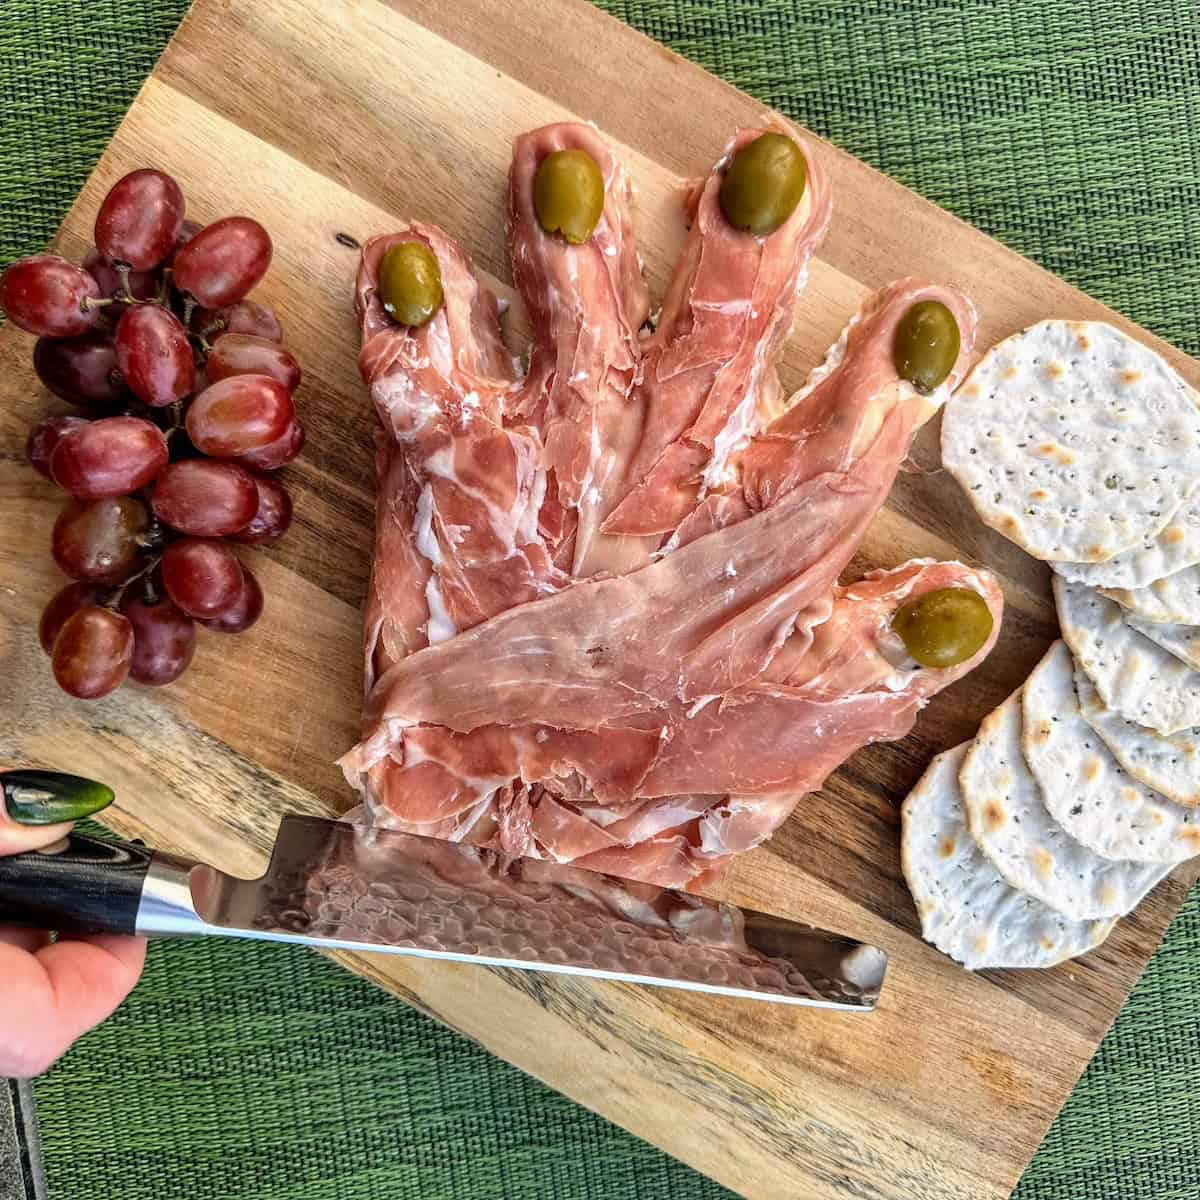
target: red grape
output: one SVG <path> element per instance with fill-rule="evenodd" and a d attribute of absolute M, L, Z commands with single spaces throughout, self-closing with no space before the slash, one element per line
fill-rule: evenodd
<path fill-rule="evenodd" d="M 289 493 L 273 476 L 253 471 L 251 475 L 257 490 L 257 508 L 251 520 L 244 529 L 232 536 L 232 540 L 242 544 L 263 545 L 277 541 L 287 530 L 291 524 L 293 507 Z"/>
<path fill-rule="evenodd" d="M 220 308 L 241 301 L 262 278 L 269 266 L 272 253 L 271 239 L 261 224 L 251 218 L 236 216 L 222 219 L 204 228 L 176 253 L 173 266 L 173 282 L 180 291 L 188 293 L 200 304 L 208 308 Z"/>
<path fill-rule="evenodd" d="M 39 625 L 39 641 L 44 651 L 49 654 L 62 627 L 71 616 L 82 607 L 96 605 L 105 593 L 105 588 L 90 582 L 75 582 L 64 587 L 49 601 L 41 617 Z"/>
<path fill-rule="evenodd" d="M 275 342 L 283 342 L 283 332 L 277 317 L 272 309 L 249 299 L 244 299 L 236 304 L 216 310 L 201 309 L 193 320 L 193 327 L 201 331 L 208 329 L 215 323 L 221 323 L 221 327 L 212 333 L 213 342 L 227 334 L 243 334 L 260 337 Z"/>
<path fill-rule="evenodd" d="M 166 467 L 155 483 L 151 505 L 160 520 L 181 532 L 199 537 L 217 537 L 236 533 L 246 527 L 255 516 L 259 503 L 259 493 L 249 472 L 231 463 L 201 458 L 175 462 Z"/>
<path fill-rule="evenodd" d="M 268 339 L 245 334 L 225 333 L 214 343 L 207 362 L 208 379 L 212 382 L 238 375 L 267 375 L 283 385 L 293 393 L 300 382 L 301 372 L 297 361 L 284 347 Z"/>
<path fill-rule="evenodd" d="M 86 307 L 85 301 L 100 299 L 100 289 L 94 278 L 80 267 L 56 255 L 42 254 L 14 262 L 0 277 L 0 305 L 15 325 L 40 337 L 69 337 L 84 333 L 98 321 L 100 307 Z"/>
<path fill-rule="evenodd" d="M 172 262 L 176 253 L 184 246 L 190 242 L 202 227 L 198 222 L 186 218 L 182 223 L 176 238 L 174 247 L 171 255 L 167 261 Z"/>
<path fill-rule="evenodd" d="M 155 305 L 146 304 L 133 307 L 124 313 L 117 326 L 114 341 L 118 366 L 130 390 L 148 405 L 159 407 L 166 406 L 191 393 L 195 383 L 195 362 L 184 326 L 173 314 Z"/>
<path fill-rule="evenodd" d="M 67 430 L 75 426 L 85 424 L 85 419 L 71 416 L 53 416 L 43 420 L 32 428 L 26 442 L 26 455 L 31 465 L 42 475 L 50 480 L 49 458 L 58 441 Z"/>
<path fill-rule="evenodd" d="M 273 470 L 291 461 L 300 453 L 305 441 L 305 430 L 298 418 L 293 420 L 283 435 L 268 445 L 261 448 L 249 451 L 237 456 L 237 461 L 247 466 L 262 470 Z"/>
<path fill-rule="evenodd" d="M 116 352 L 110 335 L 95 331 L 72 338 L 39 338 L 35 345 L 33 359 L 34 371 L 53 394 L 78 406 L 105 408 L 115 405 L 123 393 L 116 371 Z"/>
<path fill-rule="evenodd" d="M 264 600 L 262 589 L 253 573 L 243 565 L 243 581 L 240 593 L 234 603 L 215 617 L 201 620 L 201 624 L 210 629 L 225 633 L 241 633 L 254 624 L 262 612 Z"/>
<path fill-rule="evenodd" d="M 115 583 L 125 577 L 138 558 L 142 548 L 138 538 L 145 533 L 150 520 L 142 502 L 132 496 L 118 496 L 88 501 L 72 500 L 64 507 L 55 524 L 52 536 L 52 555 L 63 572 L 75 579 Z"/>
<path fill-rule="evenodd" d="M 174 179 L 160 171 L 143 167 L 126 175 L 111 188 L 101 205 L 95 223 L 95 241 L 98 249 L 112 260 L 129 263 L 134 268 L 145 270 L 158 266 L 174 248 L 183 219 L 184 201 L 182 191 Z"/>
<path fill-rule="evenodd" d="M 295 415 L 294 404 L 286 387 L 269 377 L 258 375 L 236 375 L 212 384 L 192 401 L 186 417 L 187 432 L 198 449 L 213 457 L 233 457 L 268 446 L 286 432 Z"/>
<path fill-rule="evenodd" d="M 161 568 L 163 584 L 169 596 L 184 613 L 202 619 L 217 617 L 237 603 L 241 595 L 243 570 L 233 551 L 222 541 L 187 537 L 169 544 L 163 554 Z"/>
<path fill-rule="evenodd" d="M 152 604 L 130 592 L 121 600 L 120 611 L 129 621 L 133 629 L 134 643 L 129 675 L 137 682 L 157 686 L 172 682 L 186 670 L 194 654 L 196 635 L 194 621 L 165 596 Z"/>
<path fill-rule="evenodd" d="M 50 464 L 51 476 L 59 486 L 79 498 L 90 499 L 123 495 L 143 487 L 157 476 L 168 462 L 167 442 L 159 429 L 149 421 L 129 416 L 115 416 L 93 421 L 72 429 L 61 437 L 51 456 Z"/>
<path fill-rule="evenodd" d="M 133 628 L 127 618 L 107 608 L 92 605 L 81 608 L 65 621 L 54 643 L 51 656 L 53 673 L 60 687 L 71 695 L 83 699 L 98 698 L 116 689 L 128 675 L 134 646 Z"/>
<path fill-rule="evenodd" d="M 113 263 L 93 247 L 83 259 L 82 266 L 96 281 L 103 297 L 112 297 L 125 292 L 125 286 L 120 272 Z M 128 273 L 129 291 L 133 298 L 146 301 L 156 296 L 159 288 L 159 281 L 154 271 L 129 269 Z"/>

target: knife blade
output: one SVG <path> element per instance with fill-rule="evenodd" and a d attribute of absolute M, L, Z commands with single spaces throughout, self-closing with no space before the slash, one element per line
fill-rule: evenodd
<path fill-rule="evenodd" d="M 883 950 L 803 924 L 693 895 L 554 863 L 383 829 L 369 829 L 312 816 L 284 816 L 266 873 L 258 880 L 239 879 L 206 864 L 149 849 L 137 843 L 101 841 L 76 833 L 49 850 L 0 858 L 0 921 L 72 932 L 134 932 L 150 936 L 226 936 L 337 949 L 378 952 L 585 976 L 792 1004 L 868 1012 L 876 1005 L 888 960 Z"/>

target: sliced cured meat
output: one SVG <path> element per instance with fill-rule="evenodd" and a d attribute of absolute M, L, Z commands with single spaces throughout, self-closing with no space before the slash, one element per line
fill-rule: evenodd
<path fill-rule="evenodd" d="M 379 823 L 673 886 L 698 886 L 735 854 L 760 843 L 850 752 L 871 741 L 904 735 L 929 696 L 967 672 L 991 647 L 950 671 L 918 667 L 889 628 L 898 605 L 933 588 L 972 587 L 986 598 L 998 630 L 1001 598 L 992 578 L 957 564 L 915 563 L 839 588 L 836 580 L 886 496 L 915 430 L 960 378 L 974 339 L 974 310 L 958 292 L 907 279 L 871 295 L 807 386 L 783 404 L 773 368 L 808 258 L 828 223 L 828 183 L 810 154 L 807 198 L 773 235 L 757 239 L 722 224 L 715 172 L 692 195 L 694 226 L 655 335 L 637 340 L 648 307 L 631 232 L 628 177 L 591 127 L 549 126 L 516 142 L 508 212 L 515 278 L 533 323 L 530 371 L 519 380 L 499 335 L 494 296 L 475 279 L 468 257 L 434 227 L 415 225 L 366 246 L 357 297 L 364 341 L 360 362 L 381 420 L 377 556 L 367 608 L 368 699 L 362 740 L 342 762 Z M 578 247 L 542 230 L 532 207 L 532 179 L 547 153 L 583 148 L 602 168 L 606 204 L 591 239 Z M 958 321 L 963 349 L 946 384 L 926 397 L 896 375 L 892 342 L 903 314 L 926 298 L 945 303 Z M 439 260 L 445 301 L 426 326 L 394 326 L 373 291 L 383 253 L 399 240 L 420 240 Z M 731 152 L 757 134 L 740 131 Z"/>
<path fill-rule="evenodd" d="M 963 319 L 962 344 L 969 347 L 974 326 L 970 307 L 959 294 L 906 280 L 869 300 L 838 364 L 745 451 L 757 513 L 746 499 L 744 519 L 691 541 L 649 566 L 620 578 L 581 582 L 529 610 L 513 609 L 448 646 L 433 661 L 427 656 L 399 665 L 378 681 L 367 706 L 378 730 L 358 761 L 364 767 L 386 752 L 390 727 L 416 722 L 442 723 L 461 732 L 494 722 L 554 724 L 569 709 L 575 728 L 597 729 L 654 709 L 728 690 L 756 676 L 790 636 L 802 637 L 828 615 L 828 593 L 887 494 L 916 424 L 932 402 L 896 376 L 889 352 L 896 323 L 915 300 L 937 297 L 955 304 Z M 804 414 L 809 414 L 818 473 L 804 480 Z M 488 663 L 489 687 L 478 687 L 479 663 Z"/>
<path fill-rule="evenodd" d="M 408 471 L 403 483 L 406 503 L 393 519 L 404 522 L 400 532 L 429 564 L 424 587 L 428 616 L 425 635 L 430 643 L 446 639 L 512 604 L 536 598 L 565 584 L 565 577 L 554 567 L 537 527 L 546 484 L 540 442 L 532 430 L 504 425 L 503 402 L 514 381 L 512 361 L 500 339 L 495 295 L 478 283 L 469 259 L 444 233 L 432 226 L 413 224 L 404 231 L 368 242 L 363 252 L 356 296 L 365 339 L 359 363 L 383 427 Z M 420 242 L 434 254 L 441 272 L 445 300 L 431 320 L 416 328 L 396 325 L 386 316 L 376 291 L 380 265 L 389 248 L 402 242 Z"/>
<path fill-rule="evenodd" d="M 523 135 L 515 141 L 510 179 L 508 221 L 514 281 L 529 314 L 533 335 L 527 382 L 510 407 L 513 418 L 529 422 L 540 431 L 558 505 L 574 519 L 560 522 L 563 531 L 575 526 L 566 567 L 579 578 L 602 570 L 617 573 L 643 565 L 655 546 L 641 539 L 602 537 L 598 528 L 619 497 L 619 486 L 640 440 L 641 405 L 631 394 L 641 360 L 638 334 L 650 308 L 632 231 L 632 188 L 627 172 L 592 126 L 556 123 Z M 580 246 L 541 229 L 533 203 L 534 178 L 542 159 L 559 150 L 582 150 L 598 163 L 605 185 L 604 208 L 592 236 Z"/>
<path fill-rule="evenodd" d="M 986 656 L 998 633 L 1003 599 L 991 573 L 952 563 L 909 563 L 895 571 L 875 573 L 857 585 L 836 589 L 832 615 L 817 634 L 832 626 L 831 635 L 815 641 L 792 670 L 800 682 L 792 685 L 774 663 L 759 680 L 727 692 L 672 727 L 652 768 L 639 787 L 648 796 L 698 790 L 759 794 L 804 793 L 820 787 L 829 773 L 865 743 L 902 738 L 931 696 L 967 672 Z M 908 657 L 889 623 L 899 605 L 934 589 L 968 586 L 982 593 L 994 616 L 992 634 L 977 654 L 955 668 L 943 669 L 922 668 Z"/>
<path fill-rule="evenodd" d="M 779 120 L 772 128 L 800 144 L 806 163 L 805 195 L 789 218 L 769 236 L 761 237 L 735 229 L 724 217 L 719 200 L 724 168 L 733 156 L 768 130 L 750 127 L 738 131 L 709 175 L 693 189 L 688 200 L 690 235 L 663 304 L 657 329 L 646 345 L 638 394 L 645 416 L 640 440 L 627 472 L 628 495 L 604 523 L 605 531 L 641 535 L 670 533 L 695 505 L 702 492 L 721 483 L 729 460 L 768 419 L 781 400 L 776 361 L 792 322 L 796 301 L 806 281 L 808 261 L 828 230 L 833 194 L 823 169 L 792 128 Z"/>

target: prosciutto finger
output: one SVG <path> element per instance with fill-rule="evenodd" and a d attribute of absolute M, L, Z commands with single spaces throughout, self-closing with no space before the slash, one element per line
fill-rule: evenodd
<path fill-rule="evenodd" d="M 632 186 L 624 167 L 590 125 L 558 123 L 524 134 L 515 141 L 510 179 L 508 222 L 514 281 L 529 314 L 533 335 L 528 378 L 511 408 L 512 415 L 540 430 L 554 498 L 567 518 L 561 525 L 563 551 L 559 560 L 575 577 L 634 569 L 646 561 L 655 546 L 640 539 L 602 535 L 599 527 L 620 497 L 620 486 L 638 446 L 642 423 L 640 400 L 632 395 L 642 356 L 637 334 L 650 309 L 632 229 Z M 538 166 L 549 153 L 569 149 L 586 151 L 599 165 L 605 184 L 604 210 L 587 243 L 575 246 L 541 228 L 533 205 L 533 185 Z"/>
<path fill-rule="evenodd" d="M 670 533 L 691 510 L 700 494 L 723 480 L 730 454 L 741 449 L 777 406 L 780 398 L 776 362 L 792 323 L 796 302 L 806 282 L 808 261 L 825 236 L 832 213 L 832 193 L 824 171 L 794 130 L 777 118 L 768 129 L 791 137 L 802 149 L 806 165 L 806 191 L 792 215 L 771 235 L 760 237 L 732 228 L 718 203 L 723 168 L 737 152 L 768 130 L 760 127 L 739 129 L 710 173 L 689 195 L 689 238 L 668 291 L 655 333 L 646 345 L 638 396 L 645 415 L 640 441 L 626 473 L 626 499 L 605 519 L 605 532 L 647 535 Z"/>

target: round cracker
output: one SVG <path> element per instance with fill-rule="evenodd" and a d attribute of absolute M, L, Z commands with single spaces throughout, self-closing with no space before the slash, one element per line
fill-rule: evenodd
<path fill-rule="evenodd" d="M 1043 321 L 997 344 L 982 359 L 945 408 L 942 435 L 943 463 L 966 491 L 982 520 L 1041 560 L 1102 563 L 1157 536 L 1194 487 L 1194 468 L 1200 446 L 1200 415 L 1186 385 L 1161 357 L 1106 323 Z"/>
<path fill-rule="evenodd" d="M 1126 612 L 1125 619 L 1127 624 L 1182 662 L 1195 669 L 1200 670 L 1200 627 L 1182 624 L 1150 622 Z"/>
<path fill-rule="evenodd" d="M 1200 625 L 1200 565 L 1194 565 L 1137 589 L 1105 589 L 1104 594 L 1144 620 L 1160 623 L 1172 623 Z"/>
<path fill-rule="evenodd" d="M 1082 584 L 1071 583 L 1056 575 L 1053 586 L 1062 634 L 1080 666 L 1089 675 L 1105 704 L 1130 720 L 1165 735 L 1200 724 L 1200 674 L 1126 623 L 1121 606 L 1101 593 Z"/>
<path fill-rule="evenodd" d="M 1051 817 L 1021 751 L 1022 703 L 1019 690 L 985 719 L 961 766 L 959 782 L 969 828 L 978 847 L 1009 884 L 1068 917 L 1079 920 L 1117 917 L 1130 911 L 1168 871 L 1161 865 L 1105 860 L 1074 839 Z"/>
<path fill-rule="evenodd" d="M 1087 675 L 1076 664 L 1075 683 L 1081 714 L 1105 743 L 1127 773 L 1165 797 L 1181 805 L 1192 806 L 1200 805 L 1200 728 L 1192 728 L 1167 737 L 1129 721 L 1105 705 Z"/>
<path fill-rule="evenodd" d="M 1021 744 L 1026 761 L 1039 785 L 1047 811 L 1075 840 L 1105 859 L 1175 864 L 1200 852 L 1200 810 L 1178 805 L 1129 776 L 1080 711 L 1074 683 L 1074 661 L 1065 643 L 1056 640 L 1022 688 L 1023 730 Z"/>
<path fill-rule="evenodd" d="M 1010 886 L 978 849 L 967 828 L 957 778 L 969 744 L 962 744 L 935 757 L 902 806 L 902 868 L 920 916 L 923 937 L 941 951 L 970 969 L 1048 967 L 1091 950 L 1106 938 L 1114 921 L 1074 921 Z"/>
<path fill-rule="evenodd" d="M 1194 488 L 1191 498 L 1185 501 L 1157 535 L 1105 562 L 1099 563 L 1055 563 L 1053 568 L 1070 581 L 1085 583 L 1098 588 L 1135 589 L 1143 587 L 1200 562 L 1200 496 Z"/>

